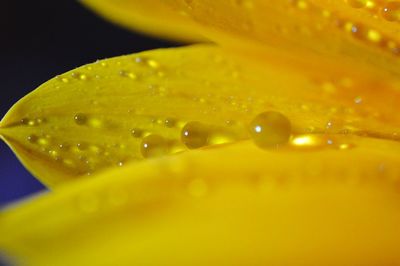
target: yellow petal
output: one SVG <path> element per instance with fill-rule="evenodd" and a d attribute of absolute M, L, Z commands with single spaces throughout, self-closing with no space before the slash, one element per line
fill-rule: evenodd
<path fill-rule="evenodd" d="M 105 60 L 76 69 L 51 80 L 24 98 L 13 107 L 0 123 L 0 134 L 16 153 L 31 172 L 48 185 L 54 185 L 110 167 L 123 165 L 129 162 L 158 155 L 178 153 L 192 148 L 233 142 L 249 138 L 249 124 L 258 114 L 267 111 L 277 111 L 288 117 L 292 124 L 293 134 L 316 133 L 365 135 L 374 137 L 399 140 L 398 134 L 400 117 L 395 115 L 400 102 L 400 94 L 391 79 L 381 80 L 379 76 L 370 76 L 368 72 L 325 73 L 321 72 L 308 76 L 282 66 L 259 65 L 230 55 L 213 46 L 194 46 L 186 48 L 159 50 Z M 186 139 L 181 136 L 187 131 L 205 133 L 198 143 L 198 139 Z"/>
<path fill-rule="evenodd" d="M 399 75 L 400 64 L 398 59 L 400 54 L 400 39 L 398 33 L 400 26 L 400 20 L 397 15 L 399 8 L 394 1 L 386 1 L 342 0 L 338 1 L 322 0 L 294 0 L 286 1 L 264 0 L 237 0 L 233 1 L 195 0 L 188 1 L 178 0 L 152 1 L 141 1 L 150 4 L 146 7 L 144 3 L 140 11 L 132 7 L 139 1 L 133 0 L 123 0 L 123 5 L 126 13 L 133 17 L 139 14 L 153 18 L 162 18 L 169 21 L 174 21 L 185 19 L 185 25 L 191 28 L 192 32 L 201 34 L 218 43 L 230 48 L 240 49 L 242 53 L 278 63 L 289 61 L 291 65 L 308 64 L 308 68 L 318 69 L 321 60 L 325 64 L 329 63 L 336 68 L 365 68 L 364 64 L 374 68 L 378 71 L 385 70 L 391 72 L 395 75 Z M 155 13 L 157 9 L 161 10 L 165 15 Z M 114 1 L 113 5 L 118 5 L 120 1 Z M 97 4 L 103 2 L 99 0 Z"/>
<path fill-rule="evenodd" d="M 399 199 L 400 171 L 399 142 L 343 136 L 336 138 L 338 142 L 353 142 L 353 148 L 344 150 L 326 147 L 311 151 L 300 147 L 288 147 L 281 150 L 261 150 L 248 141 L 218 149 L 196 151 L 166 158 L 151 160 L 102 174 L 95 179 L 78 181 L 59 189 L 57 193 L 48 194 L 4 211 L 0 217 L 0 248 L 6 256 L 25 265 L 284 265 L 397 265 L 400 261 L 398 249 L 400 242 L 400 216 Z"/>
<path fill-rule="evenodd" d="M 162 2 L 149 0 L 145 1 L 119 0 L 82 0 L 79 2 L 92 9 L 97 13 L 105 17 L 113 22 L 125 27 L 138 31 L 165 38 L 189 42 L 198 41 L 205 41 L 206 39 L 196 32 L 192 30 L 191 26 L 192 22 L 184 16 L 175 16 L 175 12 L 170 10 L 170 8 Z M 148 15 L 151 10 L 151 16 Z"/>

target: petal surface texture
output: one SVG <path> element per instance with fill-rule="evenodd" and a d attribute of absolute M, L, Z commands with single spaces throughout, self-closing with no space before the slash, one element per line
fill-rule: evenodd
<path fill-rule="evenodd" d="M 300 70 L 295 71 L 290 67 L 263 64 L 231 55 L 214 46 L 202 45 L 183 48 L 158 50 L 109 59 L 81 67 L 52 79 L 24 98 L 13 107 L 0 123 L 0 135 L 11 147 L 30 171 L 46 184 L 52 186 L 80 177 L 93 175 L 109 167 L 122 167 L 128 163 L 148 158 L 184 152 L 191 149 L 236 142 L 251 138 L 249 125 L 258 114 L 269 111 L 278 112 L 290 121 L 292 130 L 286 133 L 293 136 L 312 134 L 325 134 L 326 141 L 321 142 L 327 145 L 333 144 L 336 135 L 356 135 L 398 141 L 400 117 L 396 115 L 400 101 L 399 91 L 395 79 L 384 79 L 369 72 L 352 71 L 344 67 L 339 71 L 320 71 L 306 75 Z"/>
<path fill-rule="evenodd" d="M 62 187 L 55 193 L 51 193 L 2 211 L 0 215 L 0 250 L 12 261 L 27 265 L 272 265 L 400 265 L 398 247 L 400 243 L 399 143 L 391 141 L 352 137 L 354 148 L 345 150 L 327 148 L 311 152 L 303 149 L 261 150 L 250 142 L 246 141 L 218 149 L 199 150 L 174 156 L 146 161 L 101 174 L 96 179 L 83 179 Z"/>

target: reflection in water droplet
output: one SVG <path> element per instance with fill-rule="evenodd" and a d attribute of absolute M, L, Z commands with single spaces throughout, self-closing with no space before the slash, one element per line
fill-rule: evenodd
<path fill-rule="evenodd" d="M 256 116 L 249 126 L 250 134 L 253 140 L 256 145 L 262 148 L 269 148 L 276 147 L 283 144 L 287 143 L 291 135 L 291 124 L 287 117 L 277 112 L 265 112 Z"/>

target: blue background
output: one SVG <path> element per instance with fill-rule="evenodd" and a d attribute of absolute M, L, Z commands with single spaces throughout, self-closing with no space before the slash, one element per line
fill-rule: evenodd
<path fill-rule="evenodd" d="M 118 27 L 100 18 L 74 0 L 41 0 L 35 1 L 13 0 L 2 0 L 0 14 L 0 87 L 0 117 L 4 116 L 8 109 L 19 99 L 44 82 L 57 75 L 76 67 L 99 59 L 131 53 L 154 48 L 175 46 L 176 44 L 149 38 Z M 5 144 L 0 142 L 0 207 L 6 204 L 43 189 L 42 185 L 25 170 Z"/>

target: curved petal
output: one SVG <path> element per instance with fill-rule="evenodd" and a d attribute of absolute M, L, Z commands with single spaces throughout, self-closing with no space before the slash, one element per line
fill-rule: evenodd
<path fill-rule="evenodd" d="M 399 205 L 400 171 L 399 142 L 352 137 L 353 149 L 340 150 L 327 147 L 312 151 L 296 147 L 268 151 L 260 150 L 248 141 L 222 148 L 199 151 L 143 162 L 105 173 L 92 180 L 81 180 L 63 187 L 56 193 L 51 193 L 4 211 L 0 217 L 0 248 L 9 258 L 26 265 L 241 265 L 396 265 L 400 260 L 398 249 L 400 242 L 400 210 Z M 338 142 L 348 142 L 348 137 L 337 137 Z"/>
<path fill-rule="evenodd" d="M 392 72 L 395 76 L 399 75 L 400 64 L 398 59 L 400 54 L 399 21 L 395 15 L 399 8 L 390 1 L 356 1 L 304 0 L 277 1 L 273 0 L 234 0 L 226 1 L 204 0 L 167 0 L 165 1 L 140 1 L 149 2 L 149 6 L 140 9 L 140 14 L 153 18 L 162 18 L 166 16 L 154 14 L 158 8 L 164 13 L 168 13 L 168 19 L 172 21 L 184 19 L 187 26 L 191 28 L 191 32 L 199 33 L 218 43 L 230 48 L 239 49 L 244 54 L 264 60 L 272 60 L 277 62 L 288 61 L 297 66 L 299 60 L 302 64 L 308 63 L 309 67 L 319 68 L 319 61 L 330 62 L 334 65 L 348 65 L 357 69 L 366 64 L 378 71 L 384 70 Z M 135 0 L 123 0 L 124 6 L 133 18 L 139 13 L 137 9 L 128 6 L 137 4 Z M 113 1 L 113 5 L 117 5 L 118 1 Z"/>
<path fill-rule="evenodd" d="M 46 184 L 55 185 L 88 174 L 92 174 L 112 166 L 122 166 L 128 162 L 155 156 L 182 152 L 192 148 L 232 142 L 249 138 L 249 124 L 257 114 L 267 111 L 278 111 L 290 119 L 294 134 L 317 133 L 363 135 L 398 140 L 400 116 L 394 116 L 400 103 L 400 94 L 392 80 L 365 72 L 344 70 L 314 72 L 308 76 L 281 66 L 259 65 L 230 55 L 213 46 L 195 46 L 186 48 L 158 50 L 100 61 L 71 71 L 49 81 L 16 104 L 0 123 L 0 134 L 17 154 L 25 165 Z M 187 130 L 200 133 L 200 143 L 195 139 L 185 139 L 183 135 Z"/>
<path fill-rule="evenodd" d="M 192 23 L 189 19 L 182 16 L 176 16 L 174 11 L 169 8 L 165 3 L 157 1 L 148 0 L 144 1 L 138 0 L 80 0 L 81 3 L 93 10 L 97 13 L 105 17 L 113 22 L 130 29 L 169 39 L 190 42 L 206 41 L 206 39 L 197 32 L 193 30 Z M 149 16 L 149 11 L 152 14 Z"/>

